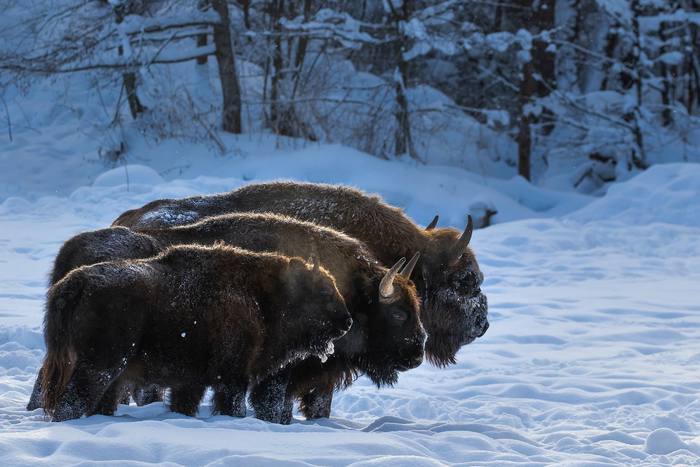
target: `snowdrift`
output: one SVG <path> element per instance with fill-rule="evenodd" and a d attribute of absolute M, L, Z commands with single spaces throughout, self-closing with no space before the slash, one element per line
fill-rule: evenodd
<path fill-rule="evenodd" d="M 700 203 L 698 197 L 700 190 L 700 164 L 687 163 L 683 164 L 656 164 L 628 181 L 612 185 L 604 197 L 596 200 L 584 208 L 572 214 L 569 218 L 582 222 L 597 220 L 608 220 L 627 224 L 644 225 L 655 223 L 663 223 L 700 227 Z"/>
<path fill-rule="evenodd" d="M 449 168 L 421 168 L 374 159 L 346 148 L 320 146 L 289 153 L 239 159 L 220 168 L 220 177 L 213 176 L 214 166 L 199 169 L 208 176 L 172 180 L 155 165 L 119 167 L 96 178 L 91 186 L 80 187 L 68 196 L 44 196 L 34 200 L 15 196 L 0 204 L 0 464 L 9 466 L 70 464 L 141 465 L 160 463 L 171 465 L 412 465 L 692 465 L 700 463 L 700 408 L 697 377 L 700 360 L 700 306 L 696 297 L 700 276 L 700 244 L 698 166 L 686 165 L 657 166 L 595 200 L 536 189 L 517 179 L 509 181 L 486 180 Z M 426 364 L 402 375 L 396 387 L 378 390 L 364 378 L 335 398 L 333 419 L 317 422 L 306 422 L 297 414 L 292 426 L 271 425 L 252 418 L 238 419 L 211 415 L 209 399 L 205 398 L 195 419 L 172 414 L 161 403 L 144 407 L 122 406 L 115 417 L 97 416 L 60 424 L 47 423 L 40 411 L 24 411 L 44 350 L 41 332 L 46 275 L 60 243 L 76 232 L 105 226 L 121 211 L 158 197 L 217 192 L 273 177 L 357 185 L 407 209 L 410 215 L 423 223 L 440 211 L 443 225 L 461 225 L 466 211 L 479 198 L 497 205 L 502 223 L 475 232 L 472 242 L 486 276 L 484 291 L 489 296 L 491 328 L 483 338 L 461 350 L 456 365 L 441 370 Z"/>

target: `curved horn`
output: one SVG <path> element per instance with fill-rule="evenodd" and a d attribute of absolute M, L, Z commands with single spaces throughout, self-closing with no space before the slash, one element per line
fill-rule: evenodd
<path fill-rule="evenodd" d="M 428 231 L 429 231 L 435 228 L 437 224 L 439 219 L 439 215 L 435 215 L 435 216 L 431 222 L 426 226 L 425 230 Z"/>
<path fill-rule="evenodd" d="M 379 293 L 380 299 L 387 299 L 393 296 L 394 290 L 393 282 L 395 277 L 398 273 L 399 269 L 402 267 L 406 260 L 405 258 L 400 258 L 384 276 L 381 281 L 379 287 Z"/>
<path fill-rule="evenodd" d="M 465 250 L 468 245 L 472 235 L 473 231 L 473 221 L 471 215 L 469 215 L 467 224 L 462 234 L 457 242 L 454 247 L 454 251 L 457 256 L 461 255 Z"/>
<path fill-rule="evenodd" d="M 420 257 L 420 252 L 416 252 L 399 274 L 404 277 L 408 279 L 410 279 L 411 274 L 417 262 Z"/>

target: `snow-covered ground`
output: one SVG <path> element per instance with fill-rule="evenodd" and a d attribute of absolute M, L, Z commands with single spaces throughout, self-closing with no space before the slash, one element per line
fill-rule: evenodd
<path fill-rule="evenodd" d="M 700 236 L 700 164 L 658 165 L 597 199 L 536 189 L 521 182 L 479 178 L 454 168 L 420 167 L 377 160 L 343 147 L 312 146 L 283 154 L 271 150 L 262 156 L 229 159 L 185 180 L 143 167 L 118 168 L 97 178 L 93 185 L 78 188 L 69 195 L 45 196 L 63 181 L 68 187 L 76 178 L 48 182 L 43 193 L 32 179 L 33 193 L 0 199 L 0 466 L 65 464 L 136 465 L 155 463 L 174 465 L 389 465 L 401 466 L 464 465 L 700 465 Z M 41 328 L 47 274 L 60 243 L 79 231 L 107 226 L 119 212 L 155 198 L 227 190 L 246 183 L 279 177 L 357 185 L 401 206 L 419 223 L 427 223 L 434 213 L 441 213 L 441 225 L 463 226 L 465 212 L 479 199 L 497 205 L 500 224 L 475 232 L 472 243 L 487 278 L 483 289 L 489 297 L 491 327 L 484 337 L 460 351 L 457 365 L 441 370 L 427 364 L 402 375 L 396 388 L 378 390 L 364 379 L 336 396 L 330 421 L 304 422 L 298 414 L 292 426 L 271 425 L 252 418 L 211 417 L 209 401 L 204 399 L 197 419 L 173 414 L 158 403 L 142 408 L 122 406 L 115 417 L 97 416 L 59 424 L 46 422 L 40 410 L 28 413 L 24 410 L 44 349 Z M 7 188 L 5 196 L 22 192 Z"/>

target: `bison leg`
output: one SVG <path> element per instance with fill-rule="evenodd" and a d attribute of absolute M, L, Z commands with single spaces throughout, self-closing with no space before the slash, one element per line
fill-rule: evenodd
<path fill-rule="evenodd" d="M 97 369 L 93 366 L 84 362 L 78 362 L 75 369 L 58 402 L 52 415 L 52 421 L 62 421 L 79 418 L 83 415 L 93 415 L 97 406 L 106 391 L 123 370 L 123 366 L 106 369 Z"/>
<path fill-rule="evenodd" d="M 307 419 L 329 418 L 330 416 L 333 394 L 332 390 L 328 391 L 324 389 L 318 389 L 319 388 L 302 396 L 300 406 L 301 411 Z"/>
<path fill-rule="evenodd" d="M 289 383 L 290 373 L 288 370 L 283 370 L 278 373 L 268 377 L 259 382 L 253 389 L 250 398 L 250 402 L 254 409 L 256 418 L 274 423 L 281 423 L 283 415 L 288 383 Z"/>
<path fill-rule="evenodd" d="M 155 402 L 163 401 L 164 390 L 161 386 L 154 384 L 147 384 L 143 385 L 133 385 L 131 395 L 138 406 L 146 405 Z"/>
<path fill-rule="evenodd" d="M 218 414 L 239 417 L 245 417 L 246 413 L 246 404 L 245 399 L 247 387 L 247 382 L 242 381 L 227 383 L 221 383 L 214 386 L 213 407 L 212 414 Z"/>
<path fill-rule="evenodd" d="M 124 403 L 124 400 L 126 400 L 125 406 L 129 404 L 129 385 L 125 379 L 124 374 L 122 374 L 119 378 L 115 379 L 105 392 L 92 413 L 104 415 L 113 416 L 118 407 L 119 403 Z"/>
<path fill-rule="evenodd" d="M 122 399 L 123 388 L 123 384 L 117 379 L 107 388 L 102 397 L 93 410 L 88 415 L 96 414 L 112 416 L 117 409 L 119 401 Z"/>
<path fill-rule="evenodd" d="M 43 366 L 39 371 L 34 384 L 30 399 L 26 408 L 29 411 L 31 411 L 42 407 L 42 392 L 41 381 L 43 378 Z"/>
<path fill-rule="evenodd" d="M 169 406 L 171 411 L 181 413 L 188 416 L 195 416 L 198 410 L 199 404 L 204 394 L 206 387 L 205 385 L 198 383 L 192 382 L 188 384 L 182 384 L 172 388 L 171 387 L 170 402 Z"/>
<path fill-rule="evenodd" d="M 281 417 L 280 423 L 284 425 L 290 424 L 293 418 L 293 394 L 288 390 L 285 395 L 284 404 Z"/>

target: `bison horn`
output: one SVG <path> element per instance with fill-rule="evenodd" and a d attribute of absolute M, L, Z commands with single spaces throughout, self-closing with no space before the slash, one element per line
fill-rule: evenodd
<path fill-rule="evenodd" d="M 420 252 L 417 252 L 400 272 L 400 275 L 406 278 L 406 279 L 410 279 L 410 277 L 415 266 L 417 262 L 420 257 Z"/>
<path fill-rule="evenodd" d="M 469 215 L 467 224 L 462 234 L 457 242 L 454 247 L 454 251 L 456 256 L 461 256 L 466 249 L 468 245 L 472 235 L 473 231 L 473 221 L 471 215 Z"/>
<path fill-rule="evenodd" d="M 433 230 L 436 226 L 438 222 L 439 218 L 439 215 L 435 215 L 435 216 L 431 222 L 426 226 L 425 230 L 428 231 Z"/>
<path fill-rule="evenodd" d="M 406 260 L 405 258 L 400 258 L 385 275 L 382 279 L 379 286 L 379 293 L 380 299 L 388 299 L 393 296 L 394 292 L 394 288 L 393 283 L 395 277 L 398 273 L 399 269 L 402 267 Z"/>

